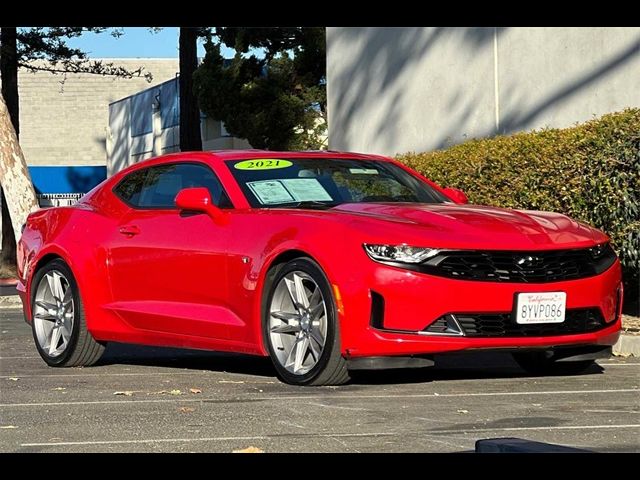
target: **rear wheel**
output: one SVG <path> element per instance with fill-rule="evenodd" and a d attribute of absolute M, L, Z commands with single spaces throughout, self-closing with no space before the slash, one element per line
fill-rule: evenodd
<path fill-rule="evenodd" d="M 33 282 L 34 286 L 32 296 L 31 307 L 33 316 L 32 327 L 36 347 L 40 355 L 48 365 L 58 367 L 87 366 L 91 365 L 99 359 L 104 351 L 105 346 L 93 339 L 87 328 L 82 305 L 77 284 L 69 267 L 61 260 L 54 260 L 46 265 L 36 273 Z"/>
<path fill-rule="evenodd" d="M 268 285 L 267 299 L 263 322 L 263 332 L 271 359 L 280 377 L 288 383 L 296 385 L 336 385 L 346 383 L 349 379 L 346 361 L 341 355 L 340 344 L 340 335 L 335 304 L 328 280 L 317 263 L 307 258 L 297 258 L 280 267 L 272 281 Z"/>
<path fill-rule="evenodd" d="M 568 361 L 562 362 L 549 357 L 543 352 L 521 352 L 513 354 L 513 358 L 523 370 L 530 374 L 538 376 L 547 375 L 575 375 L 583 372 L 595 364 L 595 360 Z"/>

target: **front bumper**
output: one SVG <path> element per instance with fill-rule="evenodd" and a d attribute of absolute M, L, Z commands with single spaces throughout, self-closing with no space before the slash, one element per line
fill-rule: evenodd
<path fill-rule="evenodd" d="M 617 259 L 615 264 L 601 275 L 577 280 L 537 284 L 469 281 L 438 277 L 374 263 L 367 274 L 366 291 L 349 283 L 342 294 L 345 312 L 341 317 L 342 345 L 343 353 L 347 358 L 367 356 L 406 355 L 424 355 L 474 349 L 511 349 L 579 345 L 612 346 L 618 339 L 621 327 L 622 284 L 620 263 Z M 566 310 L 591 308 L 602 314 L 604 325 L 596 331 L 542 336 L 494 336 L 474 337 L 463 335 L 430 335 L 418 334 L 440 317 L 452 313 L 503 314 L 512 312 L 515 294 L 525 292 L 543 292 L 562 291 L 567 293 Z M 375 314 L 376 296 L 383 298 L 383 319 Z"/>

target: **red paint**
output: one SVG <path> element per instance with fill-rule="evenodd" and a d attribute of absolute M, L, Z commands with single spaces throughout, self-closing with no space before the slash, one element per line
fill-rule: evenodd
<path fill-rule="evenodd" d="M 63 258 L 75 274 L 86 313 L 88 328 L 96 339 L 159 345 L 221 350 L 266 355 L 260 328 L 261 299 L 266 272 L 279 255 L 294 249 L 314 258 L 323 268 L 331 284 L 338 286 L 344 311 L 340 316 L 342 351 L 347 356 L 418 354 L 468 349 L 577 344 L 613 344 L 620 335 L 620 314 L 610 326 L 595 333 L 552 337 L 503 338 L 434 337 L 380 331 L 370 327 L 371 289 L 385 297 L 385 328 L 419 330 L 447 312 L 511 312 L 515 292 L 565 291 L 568 308 L 598 307 L 606 318 L 612 318 L 622 274 L 619 261 L 600 275 L 578 280 L 539 284 L 477 282 L 438 277 L 376 263 L 363 252 L 362 243 L 405 243 L 418 246 L 494 250 L 542 250 L 586 248 L 609 240 L 605 234 L 562 215 L 544 212 L 528 212 L 465 204 L 464 193 L 441 188 L 401 164 L 404 169 L 452 198 L 456 203 L 420 205 L 374 203 L 341 205 L 330 210 L 252 209 L 223 161 L 257 158 L 335 158 L 393 160 L 375 156 L 332 152 L 285 152 L 229 151 L 210 153 L 177 153 L 142 162 L 114 175 L 83 198 L 76 206 L 41 210 L 30 215 L 18 248 L 19 286 L 27 322 L 31 321 L 30 305 L 31 279 L 40 263 L 53 255 Z M 183 215 L 178 209 L 135 210 L 113 195 L 112 188 L 127 173 L 146 166 L 179 161 L 201 162 L 213 168 L 235 208 L 221 210 L 211 204 L 206 191 L 196 188 L 181 192 L 177 204 L 197 214 Z"/>

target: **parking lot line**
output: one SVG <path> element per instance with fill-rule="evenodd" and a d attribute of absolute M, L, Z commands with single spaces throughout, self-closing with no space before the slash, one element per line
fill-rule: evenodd
<path fill-rule="evenodd" d="M 553 426 L 520 427 L 487 428 L 459 429 L 442 430 L 438 431 L 432 431 L 431 434 L 452 434 L 466 432 L 472 433 L 481 432 L 497 432 L 520 431 L 538 431 L 561 430 L 587 430 L 610 429 L 640 429 L 640 424 L 630 424 L 614 425 L 609 424 L 605 425 L 587 425 Z"/>
<path fill-rule="evenodd" d="M 38 359 L 42 357 L 37 356 L 0 356 L 0 360 L 15 359 Z"/>
<path fill-rule="evenodd" d="M 432 393 L 428 394 L 383 394 L 351 395 L 327 395 L 317 394 L 301 395 L 261 396 L 246 395 L 252 400 L 259 401 L 306 400 L 331 399 L 335 400 L 352 399 L 382 399 L 405 398 L 433 398 L 437 399 L 455 397 L 476 397 L 549 395 L 588 394 L 623 393 L 640 393 L 640 388 L 630 389 L 575 390 L 550 391 L 500 392 L 465 393 L 447 394 Z M 14 403 L 0 403 L 0 408 L 23 407 L 73 406 L 82 405 L 111 404 L 138 404 L 161 403 L 199 402 L 206 403 L 208 399 L 218 402 L 225 402 L 221 398 L 209 399 L 205 398 L 189 399 L 176 397 L 175 399 L 114 400 L 54 402 Z"/>
<path fill-rule="evenodd" d="M 69 446 L 107 445 L 130 444 L 175 443 L 210 442 L 227 441 L 225 442 L 267 440 L 278 438 L 281 435 L 265 435 L 260 436 L 215 437 L 185 438 L 140 439 L 132 440 L 106 440 L 88 441 L 44 442 L 22 443 L 20 447 L 46 447 Z M 540 431 L 561 430 L 587 430 L 610 429 L 640 429 L 640 424 L 623 424 L 621 425 L 586 425 L 525 427 L 491 428 L 445 430 L 428 433 L 426 437 L 444 434 L 457 434 L 465 432 L 473 433 L 482 432 Z M 370 433 L 335 433 L 327 434 L 313 433 L 313 437 L 336 438 L 377 437 L 392 437 L 406 434 L 407 433 L 374 432 Z M 306 437 L 311 434 L 287 434 L 286 437 Z"/>
<path fill-rule="evenodd" d="M 157 439 L 118 440 L 106 441 L 92 441 L 37 443 L 23 443 L 20 447 L 64 446 L 98 445 L 121 444 L 134 444 L 190 442 L 226 441 L 230 442 L 235 441 L 262 440 L 267 440 L 280 437 L 277 435 L 267 435 L 265 436 L 249 436 L 227 437 L 178 438 Z M 395 436 L 399 434 L 387 432 L 376 432 L 374 433 L 339 433 L 323 434 L 319 433 L 307 434 L 287 434 L 286 437 L 306 437 L 312 435 L 315 437 L 332 438 L 364 437 Z"/>
<path fill-rule="evenodd" d="M 141 376 L 148 377 L 146 376 L 187 375 L 209 373 L 209 371 L 203 370 L 192 370 L 194 371 L 182 372 L 167 371 L 163 372 L 151 372 L 113 373 L 103 372 L 105 373 L 58 374 L 52 374 L 18 375 L 22 378 L 59 378 L 82 377 L 93 377 L 116 376 Z M 15 375 L 1 375 L 0 379 L 3 379 L 15 377 Z"/>
<path fill-rule="evenodd" d="M 606 367 L 615 366 L 619 366 L 623 367 L 630 366 L 640 366 L 640 363 L 600 363 L 597 365 L 604 366 L 608 366 Z"/>

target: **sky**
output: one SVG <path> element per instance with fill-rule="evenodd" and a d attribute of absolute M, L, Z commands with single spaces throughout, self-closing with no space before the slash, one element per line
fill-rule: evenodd
<path fill-rule="evenodd" d="M 124 34 L 118 38 L 114 38 L 107 32 L 100 34 L 86 33 L 79 37 L 67 41 L 70 47 L 79 48 L 87 53 L 90 58 L 178 58 L 178 27 L 165 27 L 157 33 L 151 33 L 147 27 L 123 27 Z M 233 51 L 223 46 L 222 53 L 224 57 L 233 57 Z M 198 56 L 203 57 L 205 53 L 203 45 L 199 41 L 198 50 Z"/>

